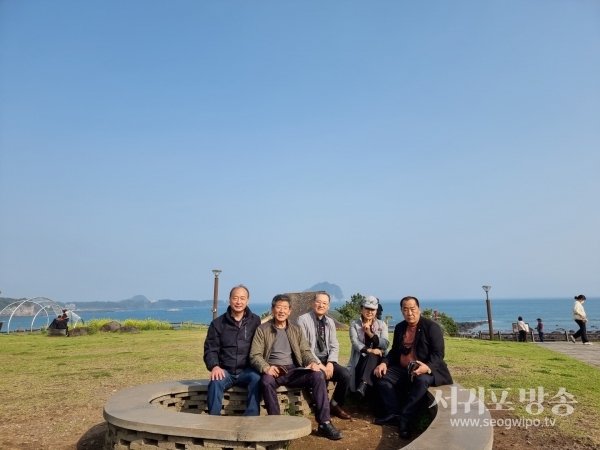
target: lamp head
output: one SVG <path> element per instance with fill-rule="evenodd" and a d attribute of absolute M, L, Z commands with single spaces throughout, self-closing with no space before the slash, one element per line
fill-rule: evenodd
<path fill-rule="evenodd" d="M 212 270 L 212 271 L 214 274 L 217 279 L 218 277 L 222 271 L 223 270 L 214 269 L 216 270 Z"/>
<path fill-rule="evenodd" d="M 490 291 L 489 290 L 491 289 L 491 286 L 482 286 L 482 287 L 486 293 Z"/>

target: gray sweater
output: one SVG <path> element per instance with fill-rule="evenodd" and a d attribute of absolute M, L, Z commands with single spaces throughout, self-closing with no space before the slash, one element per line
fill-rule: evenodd
<path fill-rule="evenodd" d="M 297 322 L 304 334 L 308 342 L 310 348 L 315 358 L 318 360 L 317 351 L 316 317 L 313 310 L 298 317 Z M 333 362 L 338 363 L 339 351 L 339 344 L 336 333 L 335 323 L 331 317 L 325 316 L 325 340 L 329 353 L 327 362 Z"/>

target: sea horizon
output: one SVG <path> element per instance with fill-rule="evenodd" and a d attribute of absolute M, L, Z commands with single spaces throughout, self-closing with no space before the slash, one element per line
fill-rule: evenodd
<path fill-rule="evenodd" d="M 572 318 L 572 308 L 574 300 L 559 298 L 521 298 L 517 299 L 491 299 L 493 331 L 512 332 L 512 325 L 520 315 L 533 329 L 537 323 L 537 318 L 542 317 L 546 332 L 576 330 L 577 326 Z M 146 309 L 87 311 L 83 308 L 73 309 L 84 321 L 106 318 L 121 321 L 128 319 L 154 319 L 173 323 L 186 322 L 209 324 L 212 319 L 212 306 L 179 307 L 174 312 L 164 308 Z M 457 322 L 480 322 L 487 321 L 487 309 L 485 299 L 450 299 L 438 300 L 422 299 L 420 305 L 422 310 L 430 309 L 445 313 Z M 600 330 L 600 299 L 590 298 L 583 304 L 589 319 L 588 330 L 592 332 Z M 388 319 L 391 330 L 402 318 L 399 308 L 399 300 L 382 300 L 383 317 L 392 316 Z M 31 329 L 32 316 L 13 316 L 9 330 L 24 329 Z M 259 316 L 270 309 L 270 302 L 251 302 L 249 304 L 250 309 Z M 39 314 L 33 325 L 34 329 L 46 325 L 47 321 L 54 318 Z M 473 328 L 473 332 L 488 331 L 489 325 L 485 323 Z M 218 315 L 223 314 L 227 305 L 221 301 L 218 308 Z M 1 316 L 0 321 L 5 322 L 1 332 L 6 332 L 8 316 Z M 344 302 L 332 302 L 331 309 L 341 306 Z"/>

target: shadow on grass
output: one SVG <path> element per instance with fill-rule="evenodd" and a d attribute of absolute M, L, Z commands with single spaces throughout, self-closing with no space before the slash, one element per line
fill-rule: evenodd
<path fill-rule="evenodd" d="M 105 421 L 95 425 L 90 428 L 82 435 L 77 443 L 77 450 L 100 450 L 104 448 L 104 443 L 106 431 L 107 430 Z"/>

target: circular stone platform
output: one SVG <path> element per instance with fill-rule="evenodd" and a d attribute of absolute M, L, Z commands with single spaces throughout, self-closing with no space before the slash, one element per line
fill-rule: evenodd
<path fill-rule="evenodd" d="M 213 416 L 202 414 L 206 400 L 206 388 L 209 380 L 182 380 L 142 385 L 123 390 L 109 398 L 104 407 L 104 417 L 108 425 L 104 448 L 114 450 L 155 450 L 159 449 L 180 450 L 197 450 L 209 448 L 216 450 L 238 449 L 273 450 L 284 449 L 290 440 L 311 434 L 311 422 L 303 417 L 285 416 Z"/>

